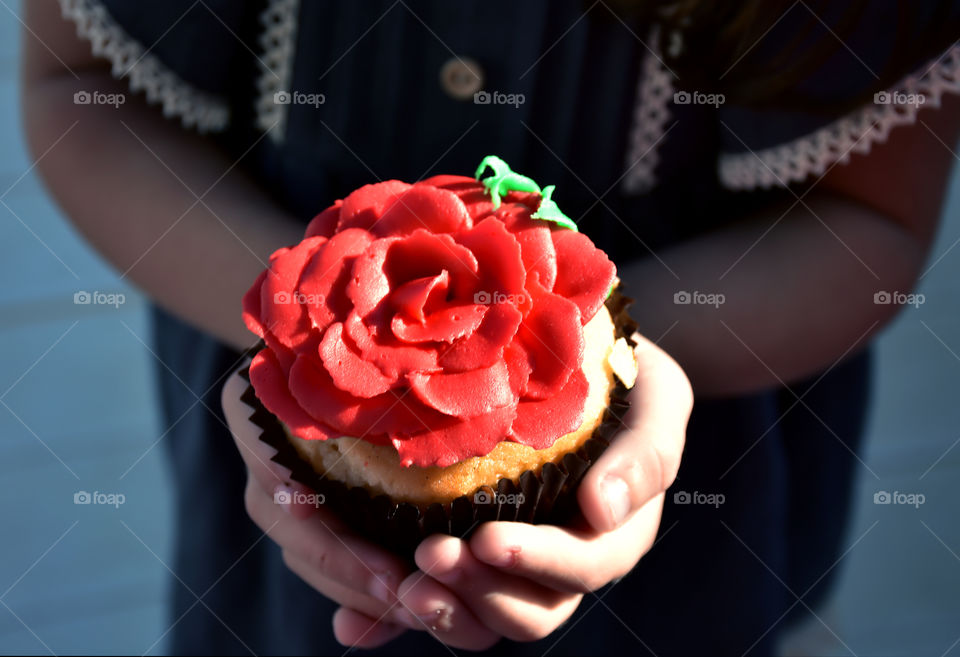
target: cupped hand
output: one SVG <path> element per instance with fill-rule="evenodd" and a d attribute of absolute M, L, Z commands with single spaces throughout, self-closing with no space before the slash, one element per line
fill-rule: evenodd
<path fill-rule="evenodd" d="M 583 595 L 627 574 L 654 543 L 666 492 L 677 474 L 693 395 L 681 368 L 654 344 L 636 334 L 639 373 L 623 431 L 585 475 L 577 495 L 585 522 L 572 528 L 511 522 L 489 522 L 481 525 L 467 541 L 438 534 L 422 542 L 415 555 L 418 570 L 413 572 L 398 558 L 353 535 L 323 509 L 290 507 L 290 514 L 273 504 L 273 493 L 289 474 L 268 460 L 273 450 L 260 443 L 256 427 L 247 421 L 239 397 L 246 383 L 241 379 L 227 381 L 223 407 L 251 474 L 246 503 L 252 518 L 282 547 L 287 564 L 311 586 L 342 605 L 332 620 L 340 643 L 368 648 L 386 643 L 407 628 L 424 630 L 451 646 L 478 650 L 488 648 L 502 637 L 523 642 L 546 637 L 573 614 Z"/>

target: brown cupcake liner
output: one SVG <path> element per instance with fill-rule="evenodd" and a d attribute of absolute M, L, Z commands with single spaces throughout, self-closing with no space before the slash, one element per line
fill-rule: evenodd
<path fill-rule="evenodd" d="M 398 502 L 385 495 L 373 495 L 363 487 L 351 487 L 316 472 L 296 451 L 279 420 L 262 405 L 249 381 L 249 366 L 245 364 L 239 372 L 249 383 L 240 399 L 252 409 L 249 419 L 262 431 L 259 439 L 278 450 L 271 460 L 291 470 L 291 479 L 323 495 L 323 503 L 360 535 L 383 547 L 411 559 L 418 544 L 429 535 L 440 532 L 466 539 L 480 523 L 495 520 L 560 525 L 570 524 L 579 512 L 576 491 L 586 471 L 600 456 L 624 426 L 623 419 L 629 409 L 628 390 L 618 381 L 611 392 L 609 404 L 601 423 L 590 438 L 577 451 L 566 454 L 558 463 L 544 463 L 539 473 L 529 470 L 522 473 L 516 482 L 503 478 L 493 486 L 483 486 L 472 495 L 459 497 L 446 504 L 434 503 L 425 508 L 408 502 Z M 606 303 L 616 328 L 616 336 L 626 338 L 631 344 L 636 325 L 625 310 L 632 300 L 615 290 Z M 253 355 L 261 346 L 249 352 Z"/>

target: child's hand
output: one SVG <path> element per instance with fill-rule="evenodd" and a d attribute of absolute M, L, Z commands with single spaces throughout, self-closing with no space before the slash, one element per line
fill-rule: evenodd
<path fill-rule="evenodd" d="M 317 591 L 347 608 L 358 610 L 381 621 L 363 637 L 352 635 L 358 647 L 381 645 L 404 631 L 395 624 L 404 608 L 397 603 L 396 589 L 411 570 L 404 560 L 355 536 L 332 514 L 307 502 L 310 491 L 298 484 L 289 485 L 289 470 L 270 461 L 276 450 L 259 440 L 260 429 L 249 420 L 250 408 L 239 399 L 248 383 L 235 373 L 225 384 L 222 394 L 222 404 L 227 422 L 249 472 L 244 504 L 252 520 L 281 547 L 285 564 Z M 278 494 L 289 499 L 292 504 L 277 504 L 274 499 Z"/>
<path fill-rule="evenodd" d="M 238 400 L 247 383 L 236 375 L 227 382 L 222 396 L 226 417 L 251 474 L 246 495 L 247 509 L 254 521 L 282 547 L 286 564 L 315 589 L 342 605 L 333 619 L 338 641 L 363 648 L 384 644 L 408 628 L 426 630 L 450 646 L 482 650 L 504 637 L 516 640 L 533 640 L 550 634 L 574 612 L 582 596 L 627 573 L 654 542 L 665 492 L 676 474 L 692 400 L 688 382 L 679 367 L 657 347 L 638 336 L 640 372 L 633 394 L 630 426 L 587 473 L 579 491 L 579 501 L 590 528 L 575 529 L 502 522 L 482 524 L 468 542 L 447 536 L 433 536 L 422 543 L 415 556 L 421 570 L 412 573 L 399 558 L 352 535 L 324 509 L 294 505 L 287 512 L 273 502 L 274 491 L 285 481 L 288 472 L 268 460 L 274 451 L 258 440 L 259 430 L 246 419 L 247 407 Z"/>
<path fill-rule="evenodd" d="M 475 649 L 487 648 L 493 638 L 477 629 L 478 622 L 492 635 L 525 642 L 547 636 L 571 616 L 585 592 L 593 591 L 629 572 L 656 540 L 665 491 L 673 481 L 678 468 L 692 402 L 691 387 L 679 366 L 655 345 L 636 335 L 640 373 L 632 397 L 633 407 L 627 421 L 630 426 L 587 473 L 577 495 L 589 528 L 575 529 L 510 522 L 490 522 L 479 527 L 468 542 L 442 534 L 428 538 L 417 548 L 416 561 L 421 570 L 408 576 L 399 587 L 400 603 L 422 621 L 438 639 L 453 646 Z M 366 645 L 372 633 L 383 630 L 376 617 L 341 608 L 337 619 L 338 639 L 351 645 Z"/>

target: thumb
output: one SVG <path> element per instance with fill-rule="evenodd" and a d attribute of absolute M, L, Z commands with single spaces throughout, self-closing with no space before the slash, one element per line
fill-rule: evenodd
<path fill-rule="evenodd" d="M 683 450 L 686 428 L 693 402 L 693 395 L 689 381 L 678 364 L 660 348 L 636 333 L 632 338 L 638 343 L 635 351 L 639 370 L 636 383 L 630 394 L 631 407 L 623 421 L 624 426 L 613 442 L 586 474 L 578 490 L 578 499 L 585 518 L 596 531 L 603 532 L 615 529 L 644 504 L 667 489 L 675 479 Z"/>
<path fill-rule="evenodd" d="M 225 382 L 221 395 L 221 402 L 226 422 L 241 456 L 247 467 L 249 476 L 257 483 L 264 493 L 296 517 L 306 517 L 315 509 L 315 505 L 297 503 L 303 498 L 299 495 L 311 492 L 304 486 L 291 480 L 289 469 L 273 462 L 272 458 L 277 450 L 260 439 L 262 430 L 249 419 L 253 410 L 242 398 L 249 384 L 236 370 Z"/>

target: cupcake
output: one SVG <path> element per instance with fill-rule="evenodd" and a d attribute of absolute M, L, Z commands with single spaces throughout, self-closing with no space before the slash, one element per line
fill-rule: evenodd
<path fill-rule="evenodd" d="M 625 299 L 618 291 L 615 265 L 557 208 L 552 191 L 514 172 L 497 157 L 485 157 L 474 178 L 443 175 L 412 184 L 392 180 L 361 187 L 313 218 L 300 244 L 278 250 L 243 299 L 243 321 L 263 340 L 246 373 L 251 385 L 243 399 L 255 410 L 251 419 L 263 429 L 261 438 L 279 450 L 274 460 L 292 469 L 292 477 L 316 490 L 328 506 L 369 538 L 408 554 L 424 536 L 439 531 L 465 537 L 478 522 L 489 519 L 563 523 L 575 507 L 575 485 L 618 428 L 636 372 Z"/>

